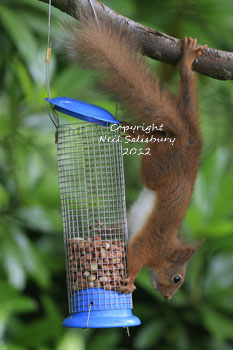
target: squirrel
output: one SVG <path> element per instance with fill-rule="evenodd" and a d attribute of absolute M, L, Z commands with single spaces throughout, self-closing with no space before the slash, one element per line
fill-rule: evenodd
<path fill-rule="evenodd" d="M 144 187 L 138 199 L 131 209 L 128 216 L 129 239 L 127 262 L 128 276 L 120 290 L 124 293 L 132 293 L 135 289 L 134 280 L 144 265 L 149 268 L 151 282 L 154 289 L 159 291 L 165 299 L 171 299 L 183 283 L 189 258 L 200 248 L 201 244 L 185 245 L 178 237 L 178 231 L 189 205 L 198 169 L 198 165 L 202 147 L 202 138 L 199 126 L 197 104 L 197 95 L 195 83 L 195 74 L 192 69 L 192 63 L 200 56 L 207 45 L 197 46 L 197 40 L 186 36 L 183 41 L 183 52 L 178 65 L 181 78 L 180 89 L 177 97 L 172 96 L 167 88 L 160 89 L 158 78 L 152 74 L 144 60 L 138 41 L 130 31 L 125 23 L 113 21 L 109 16 L 97 13 L 97 20 L 91 13 L 83 12 L 78 7 L 76 16 L 80 21 L 80 26 L 68 25 L 66 45 L 73 62 L 81 62 L 87 67 L 103 73 L 104 79 L 103 84 L 107 91 L 115 94 L 132 117 L 133 125 L 137 125 L 143 124 L 149 126 L 153 124 L 157 126 L 163 125 L 164 131 L 154 130 L 150 135 L 157 136 L 168 136 L 176 139 L 173 145 L 169 142 L 150 143 L 150 155 L 143 155 L 141 163 L 141 177 Z M 136 134 L 131 131 L 125 132 L 132 136 Z M 143 136 L 143 131 L 137 131 L 138 135 Z M 124 121 L 122 125 L 132 125 Z"/>

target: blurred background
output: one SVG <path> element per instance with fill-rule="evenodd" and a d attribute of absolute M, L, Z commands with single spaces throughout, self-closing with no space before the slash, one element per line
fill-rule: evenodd
<path fill-rule="evenodd" d="M 142 326 L 129 329 L 132 337 L 128 338 L 125 329 L 82 330 L 62 328 L 62 321 L 68 313 L 62 228 L 54 135 L 55 130 L 47 114 L 43 100 L 47 95 L 45 87 L 44 61 L 47 42 L 47 26 L 48 6 L 35 0 L 1 0 L 0 7 L 0 203 L 0 350 L 6 350 L 160 350 L 233 350 L 233 161 L 233 90 L 231 81 L 219 81 L 199 75 L 198 82 L 200 101 L 201 127 L 203 134 L 204 144 L 199 173 L 191 203 L 180 232 L 190 241 L 206 237 L 206 242 L 202 248 L 190 261 L 185 284 L 171 301 L 166 301 L 152 290 L 146 270 L 142 271 L 136 281 L 137 289 L 134 294 L 134 312 L 142 321 Z M 105 3 L 120 13 L 148 26 L 179 38 L 186 36 L 196 37 L 199 43 L 221 50 L 233 51 L 233 2 L 226 0 L 106 0 Z M 87 71 L 80 71 L 67 62 L 61 43 L 62 29 L 59 23 L 69 17 L 52 8 L 52 31 L 53 53 L 51 72 L 51 96 L 66 96 L 73 97 L 99 105 L 114 112 L 114 101 L 100 93 L 94 75 Z M 127 207 L 135 200 L 141 187 L 139 176 L 140 158 L 136 156 L 125 156 L 125 167 Z M 177 69 L 148 59 L 151 69 L 175 91 L 179 80 Z"/>

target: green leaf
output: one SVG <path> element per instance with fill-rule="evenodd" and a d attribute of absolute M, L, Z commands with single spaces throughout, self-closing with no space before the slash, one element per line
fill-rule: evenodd
<path fill-rule="evenodd" d="M 13 249 L 7 249 L 4 253 L 5 258 L 3 263 L 8 274 L 8 280 L 11 285 L 19 289 L 23 289 L 25 285 L 26 276 L 25 271 L 23 267 L 23 264 L 21 264 L 19 259 L 17 255 L 11 250 Z"/>
<path fill-rule="evenodd" d="M 177 323 L 175 328 L 176 340 L 177 348 L 180 349 L 191 349 L 191 343 L 190 341 L 188 331 L 186 326 L 181 323 Z"/>
<path fill-rule="evenodd" d="M 85 344 L 83 335 L 83 331 L 75 329 L 76 330 L 66 330 L 65 334 L 63 335 L 59 341 L 57 347 L 56 345 L 56 350 L 85 350 Z M 102 340 L 101 348 L 103 348 L 103 342 Z"/>
<path fill-rule="evenodd" d="M 37 251 L 37 250 L 31 243 L 27 237 L 21 233 L 15 230 L 14 233 L 14 240 L 15 240 L 23 255 L 25 267 L 29 273 L 30 273 L 32 278 L 36 280 L 39 284 L 45 288 L 49 286 L 50 285 L 50 281 L 47 269 L 44 263 L 43 258 L 42 252 Z"/>
<path fill-rule="evenodd" d="M 202 233 L 203 229 L 204 224 L 205 225 L 204 221 L 204 217 L 197 206 L 191 204 L 187 211 L 187 213 L 185 219 L 185 223 L 188 225 L 189 229 L 190 230 L 191 230 L 196 234 Z"/>
<path fill-rule="evenodd" d="M 17 77 L 22 88 L 24 95 L 28 97 L 33 93 L 33 86 L 29 75 L 27 70 L 24 65 L 18 58 L 14 58 L 12 64 L 12 66 Z"/>
<path fill-rule="evenodd" d="M 50 232 L 53 230 L 53 226 L 47 216 L 46 210 L 47 209 L 40 206 L 35 206 L 31 207 L 22 207 L 18 212 L 18 217 L 23 218 L 27 224 L 27 226 L 31 228 L 36 230 L 40 229 L 44 232 Z"/>
<path fill-rule="evenodd" d="M 25 8 L 21 13 L 21 19 L 27 24 L 29 32 L 30 31 L 35 31 L 41 38 L 43 35 L 44 42 L 47 42 L 48 28 L 48 20 L 47 16 L 44 16 L 40 15 L 39 11 L 32 11 L 37 7 L 35 6 L 37 3 L 33 3 L 33 8 L 34 9 L 27 10 L 26 6 Z M 32 4 L 31 0 L 27 1 L 24 2 L 28 2 L 28 5 L 32 5 Z M 53 17 L 52 19 L 51 18 L 54 27 Z M 39 7 L 38 10 L 42 9 L 39 5 L 40 9 Z M 40 2 L 38 2 L 38 3 L 40 5 Z M 48 11 L 48 7 L 47 5 L 47 9 Z"/>
<path fill-rule="evenodd" d="M 92 75 L 85 71 L 80 70 L 73 67 L 67 67 L 61 71 L 60 74 L 55 77 L 53 83 L 55 87 L 57 95 L 62 95 L 78 97 L 80 99 L 84 99 L 85 101 L 86 91 L 91 88 L 90 87 L 90 82 Z"/>
<path fill-rule="evenodd" d="M 232 319 L 228 318 L 224 315 L 216 311 L 205 305 L 206 306 L 202 306 L 201 310 L 202 318 L 203 323 L 205 326 L 209 331 L 217 340 L 221 341 L 225 339 L 233 340 L 233 323 Z"/>
<path fill-rule="evenodd" d="M 134 347 L 139 350 L 142 349 L 150 348 L 151 346 L 155 346 L 163 335 L 163 331 L 166 325 L 162 322 L 154 321 L 152 322 L 148 322 L 144 325 L 140 327 L 133 341 Z"/>
<path fill-rule="evenodd" d="M 117 2 L 113 0 L 108 0 L 104 3 L 108 6 L 118 12 L 128 17 L 133 17 L 136 10 L 136 6 L 133 0 L 118 0 Z"/>
<path fill-rule="evenodd" d="M 195 185 L 194 192 L 192 198 L 192 203 L 198 211 L 203 217 L 207 215 L 208 215 L 211 210 L 211 207 L 209 206 L 208 199 L 207 182 L 203 173 L 201 172 L 199 172 Z"/>
<path fill-rule="evenodd" d="M 209 298 L 209 303 L 212 307 L 228 314 L 228 315 L 231 314 L 233 318 L 233 306 L 232 299 L 233 291 L 233 287 L 227 291 L 223 291 L 218 294 L 212 296 L 212 294 Z"/>
<path fill-rule="evenodd" d="M 25 350 L 25 348 L 19 345 L 9 343 L 7 344 L 1 344 L 0 342 L 0 350 Z"/>
<path fill-rule="evenodd" d="M 17 334 L 15 334 L 15 340 L 21 344 L 23 344 L 28 347 L 37 347 L 38 344 L 41 344 L 41 348 L 45 348 L 42 346 L 48 342 L 53 341 L 53 342 L 57 339 L 57 335 L 62 333 L 62 318 L 58 307 L 55 303 L 51 297 L 43 295 L 42 298 L 42 302 L 44 315 L 39 317 L 32 321 L 26 326 L 22 322 L 19 326 L 17 330 Z"/>
<path fill-rule="evenodd" d="M 0 186 L 0 210 L 4 210 L 7 206 L 9 202 L 9 197 L 8 193 L 5 188 L 1 183 Z"/>
<path fill-rule="evenodd" d="M 232 292 L 233 286 L 233 274 L 232 272 L 233 258 L 232 254 L 228 255 L 220 254 L 212 258 L 209 264 L 204 282 L 204 292 L 206 296 L 211 295 L 219 295 L 221 298 L 221 294 L 225 294 L 229 288 Z"/>
<path fill-rule="evenodd" d="M 226 219 L 232 216 L 233 208 L 233 195 L 232 197 L 233 189 L 233 171 L 231 170 L 222 178 L 218 185 L 219 185 L 219 195 L 214 204 L 213 213 L 213 218 L 219 218 L 223 219 L 226 218 Z"/>
<path fill-rule="evenodd" d="M 232 235 L 233 231 L 233 221 L 220 221 L 215 223 L 214 220 L 213 220 L 210 225 L 202 230 L 205 237 L 223 237 L 227 236 Z"/>
<path fill-rule="evenodd" d="M 0 3 L 0 17 L 4 26 L 6 30 L 9 34 L 15 45 L 27 63 L 28 67 L 30 68 L 36 58 L 37 54 L 37 44 L 35 39 L 19 16 L 8 7 L 7 7 Z"/>
<path fill-rule="evenodd" d="M 13 220 L 10 220 L 8 227 L 8 220 L 2 226 L 0 221 L 0 236 L 2 239 L 7 231 L 7 237 L 3 240 L 3 257 L 5 257 L 3 262 L 10 275 L 11 271 L 10 268 L 13 268 L 16 264 L 19 273 L 21 273 L 21 277 L 19 276 L 14 276 L 14 272 L 12 272 L 12 276 L 8 278 L 13 284 L 20 288 L 24 287 L 25 271 L 42 287 L 47 288 L 50 284 L 50 279 L 49 272 L 43 258 L 43 250 L 39 251 L 36 247 L 21 230 L 16 224 Z M 12 256 L 14 258 L 11 260 Z"/>
<path fill-rule="evenodd" d="M 0 323 L 4 321 L 4 323 L 7 322 L 11 315 L 17 313 L 24 313 L 33 311 L 37 309 L 37 304 L 32 298 L 25 296 L 20 295 L 20 293 L 13 287 L 9 285 L 5 282 L 0 281 Z"/>
<path fill-rule="evenodd" d="M 122 330 L 118 329 L 108 329 L 106 330 L 99 330 L 98 333 L 94 334 L 93 335 L 88 345 L 89 350 L 90 349 L 101 349 L 105 350 L 114 349 L 118 348 L 118 345 L 121 339 L 123 333 Z M 103 341 L 104 338 L 104 343 Z"/>

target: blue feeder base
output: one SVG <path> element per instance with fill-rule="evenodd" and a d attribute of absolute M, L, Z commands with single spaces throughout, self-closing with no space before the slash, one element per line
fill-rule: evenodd
<path fill-rule="evenodd" d="M 131 309 L 126 310 L 117 310 L 97 311 L 93 311 L 89 313 L 87 312 L 74 313 L 69 317 L 64 320 L 63 326 L 67 327 L 76 328 L 105 328 L 126 327 L 137 326 L 141 324 L 141 322 L 139 318 L 133 315 Z M 89 314 L 89 320 L 87 319 Z"/>
<path fill-rule="evenodd" d="M 81 328 L 100 328 L 123 327 L 137 326 L 141 324 L 140 319 L 132 314 L 132 298 L 131 294 L 121 294 L 114 291 L 107 291 L 101 288 L 92 288 L 90 289 L 76 292 L 72 300 L 73 309 L 78 311 L 71 314 L 71 316 L 65 319 L 63 323 L 64 327 Z"/>

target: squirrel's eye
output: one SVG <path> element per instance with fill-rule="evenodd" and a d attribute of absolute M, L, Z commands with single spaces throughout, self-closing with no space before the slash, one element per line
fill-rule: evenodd
<path fill-rule="evenodd" d="M 181 280 L 181 276 L 179 275 L 175 275 L 175 277 L 174 275 L 172 279 L 174 283 L 179 283 Z"/>

